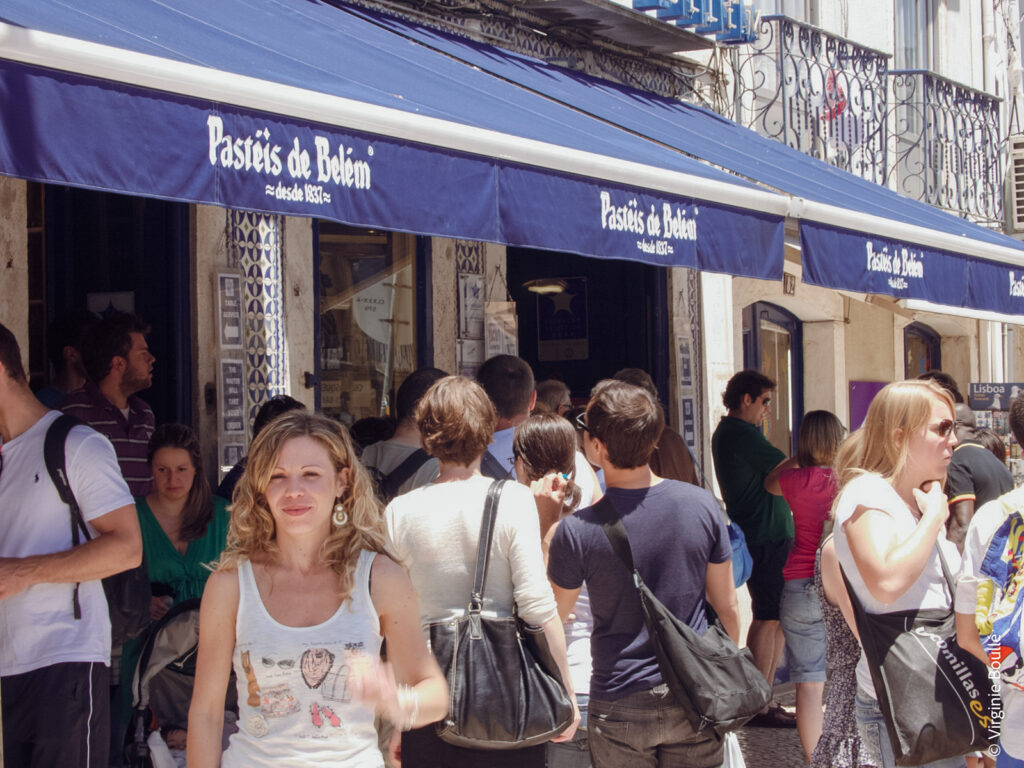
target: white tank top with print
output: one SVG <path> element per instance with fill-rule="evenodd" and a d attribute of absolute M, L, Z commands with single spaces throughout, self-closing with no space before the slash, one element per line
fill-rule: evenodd
<path fill-rule="evenodd" d="M 238 569 L 240 592 L 233 663 L 238 682 L 239 731 L 232 735 L 222 759 L 222 768 L 265 766 L 303 768 L 322 765 L 379 768 L 384 764 L 377 743 L 373 712 L 353 700 L 347 658 L 353 651 L 378 656 L 381 645 L 379 620 L 369 595 L 370 570 L 375 554 L 362 550 L 357 563 L 352 594 L 329 620 L 313 627 L 289 627 L 276 622 L 267 611 L 258 592 L 251 563 L 243 560 Z"/>

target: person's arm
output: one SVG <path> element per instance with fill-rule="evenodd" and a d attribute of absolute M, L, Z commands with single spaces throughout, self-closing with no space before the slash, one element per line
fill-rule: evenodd
<path fill-rule="evenodd" d="M 958 550 L 963 552 L 966 533 L 971 520 L 975 512 L 975 498 L 957 498 L 949 504 L 950 514 L 947 534 L 947 538 L 957 546 Z"/>
<path fill-rule="evenodd" d="M 129 504 L 110 511 L 89 521 L 99 535 L 76 547 L 56 553 L 18 558 L 0 558 L 0 599 L 11 597 L 34 585 L 44 583 L 67 583 L 86 582 L 104 578 L 139 565 L 142 560 L 141 534 L 134 504 Z"/>
<path fill-rule="evenodd" d="M 991 661 L 982 644 L 980 634 L 977 627 L 974 614 L 955 613 L 956 638 L 957 644 L 962 648 L 984 662 L 986 666 L 990 665 Z"/>
<path fill-rule="evenodd" d="M 558 611 L 559 618 L 563 623 L 569 620 L 582 588 L 566 589 L 560 587 L 552 582 L 552 586 Z"/>
<path fill-rule="evenodd" d="M 201 601 L 197 665 L 188 717 L 187 746 L 187 764 L 192 768 L 218 768 L 221 760 L 225 697 L 230 677 L 236 637 L 235 628 L 239 598 L 238 571 L 227 570 L 214 573 L 209 578 Z"/>
<path fill-rule="evenodd" d="M 773 495 L 782 497 L 783 493 L 779 481 L 779 476 L 784 470 L 797 468 L 799 464 L 797 457 L 792 457 L 781 462 L 767 475 L 764 481 L 764 488 Z"/>
<path fill-rule="evenodd" d="M 573 720 L 569 727 L 559 735 L 552 739 L 553 742 L 563 742 L 572 740 L 581 719 L 569 669 L 563 623 L 558 615 L 541 624 L 549 648 L 573 707 Z"/>
<path fill-rule="evenodd" d="M 371 599 L 379 617 L 381 630 L 387 644 L 388 661 L 382 664 L 376 657 L 366 660 L 367 666 L 360 668 L 355 680 L 359 696 L 365 703 L 402 730 L 421 727 L 439 720 L 446 715 L 448 702 L 448 686 L 434 656 L 430 652 L 420 625 L 417 595 L 405 570 L 386 555 L 376 555 L 371 570 Z"/>
<path fill-rule="evenodd" d="M 870 594 L 878 601 L 888 604 L 902 596 L 919 578 L 928 562 L 948 513 L 946 498 L 939 483 L 932 481 L 927 494 L 915 488 L 914 493 L 922 514 L 911 535 L 902 538 L 893 528 L 891 515 L 879 510 L 860 505 L 844 525 L 853 560 Z"/>
<path fill-rule="evenodd" d="M 859 642 L 859 636 L 851 601 L 844 582 L 838 559 L 835 552 L 833 539 L 829 537 L 823 545 L 821 552 L 821 568 L 822 582 L 826 600 L 833 605 L 839 608 L 849 628 Z"/>
<path fill-rule="evenodd" d="M 731 559 L 721 563 L 708 563 L 706 575 L 706 596 L 708 602 L 717 614 L 730 638 L 738 645 L 740 644 L 739 612 Z"/>

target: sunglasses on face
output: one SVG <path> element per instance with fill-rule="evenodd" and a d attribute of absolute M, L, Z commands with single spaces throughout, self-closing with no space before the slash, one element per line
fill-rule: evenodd
<path fill-rule="evenodd" d="M 584 431 L 589 432 L 588 427 L 584 420 L 584 414 L 580 412 L 575 418 L 575 423 L 578 428 Z"/>
<path fill-rule="evenodd" d="M 944 419 L 936 424 L 935 424 L 930 427 L 936 434 L 943 438 L 945 438 L 949 436 L 955 426 L 956 422 L 950 419 Z"/>

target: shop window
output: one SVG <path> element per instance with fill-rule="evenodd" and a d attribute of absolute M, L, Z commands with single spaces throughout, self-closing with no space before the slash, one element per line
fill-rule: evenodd
<path fill-rule="evenodd" d="M 770 405 L 770 410 L 762 429 L 770 442 L 788 455 L 795 454 L 795 440 L 803 410 L 803 395 L 802 328 L 800 320 L 796 316 L 780 307 L 764 302 L 758 302 L 743 309 L 743 337 L 744 367 L 759 370 L 776 382 L 776 389 Z"/>
<path fill-rule="evenodd" d="M 912 323 L 904 329 L 905 379 L 912 379 L 930 370 L 941 370 L 941 336 L 929 327 L 920 323 Z"/>
<path fill-rule="evenodd" d="M 349 425 L 362 418 L 392 415 L 393 395 L 399 385 L 416 366 L 416 335 L 414 305 L 415 269 L 415 237 L 410 235 L 350 227 L 322 220 L 317 225 L 320 376 L 319 407 L 325 413 Z"/>

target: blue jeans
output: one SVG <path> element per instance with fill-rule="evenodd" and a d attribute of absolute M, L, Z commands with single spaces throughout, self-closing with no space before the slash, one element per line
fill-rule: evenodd
<path fill-rule="evenodd" d="M 593 768 L 719 768 L 723 760 L 723 745 L 709 732 L 698 736 L 665 684 L 661 684 L 651 689 L 632 694 L 616 700 L 603 700 L 590 696 L 588 731 Z"/>
<path fill-rule="evenodd" d="M 855 709 L 858 732 L 866 748 L 880 760 L 880 768 L 895 768 L 895 756 L 882 714 L 876 700 L 867 697 L 859 688 L 856 695 Z M 966 762 L 964 757 L 956 757 L 926 763 L 920 768 L 965 768 Z"/>
<path fill-rule="evenodd" d="M 589 741 L 587 727 L 589 695 L 583 694 L 577 694 L 577 700 L 581 716 L 580 724 L 572 740 L 568 742 L 554 743 L 550 741 L 547 745 L 547 768 L 590 768 L 590 760 Z"/>

